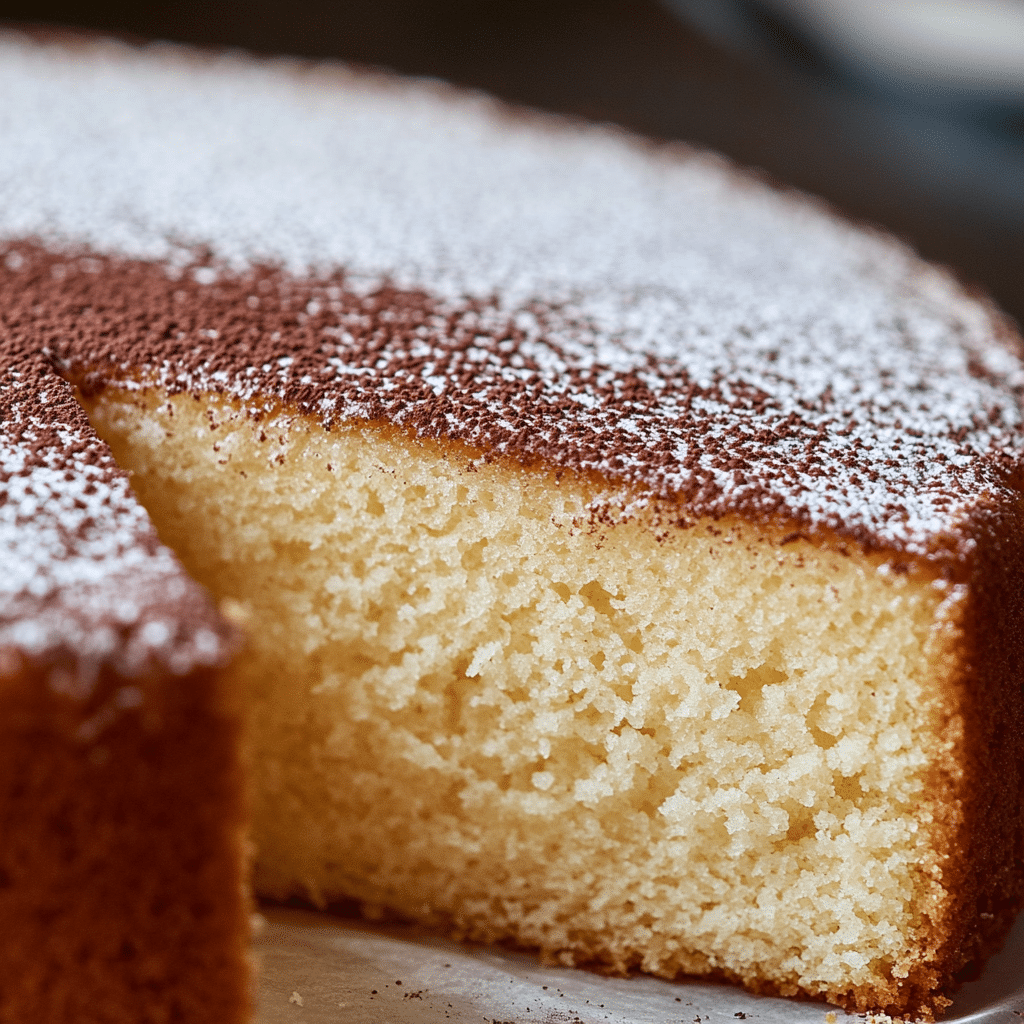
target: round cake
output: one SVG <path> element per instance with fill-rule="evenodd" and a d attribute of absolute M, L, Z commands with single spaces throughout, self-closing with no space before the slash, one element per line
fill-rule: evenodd
<path fill-rule="evenodd" d="M 473 940 L 517 942 L 561 964 L 729 979 L 757 992 L 824 998 L 850 1009 L 932 1017 L 966 968 L 997 948 L 1024 900 L 1023 724 L 1022 342 L 993 308 L 886 236 L 848 224 L 808 198 L 770 188 L 707 154 L 516 110 L 441 86 L 325 66 L 66 40 L 51 45 L 9 36 L 0 41 L 0 359 L 0 551 L 0 821 L 0 1021 L 244 1021 L 250 1011 L 246 931 L 250 842 L 256 894 L 324 906 L 353 899 Z"/>

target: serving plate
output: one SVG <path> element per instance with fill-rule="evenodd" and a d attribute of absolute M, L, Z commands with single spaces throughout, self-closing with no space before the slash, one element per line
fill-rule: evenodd
<path fill-rule="evenodd" d="M 517 1024 L 737 1024 L 738 1019 L 765 1024 L 805 1024 L 864 1019 L 823 1004 L 754 996 L 736 988 L 694 980 L 672 983 L 649 977 L 608 978 L 585 971 L 546 966 L 529 954 L 487 947 L 461 945 L 411 927 L 384 926 L 293 909 L 262 908 L 264 921 L 257 939 L 260 973 L 258 1024 Z M 960 1024 L 1024 1024 L 1024 915 L 1020 917 L 1003 951 L 991 961 L 980 979 L 962 987 L 945 1021 Z"/>

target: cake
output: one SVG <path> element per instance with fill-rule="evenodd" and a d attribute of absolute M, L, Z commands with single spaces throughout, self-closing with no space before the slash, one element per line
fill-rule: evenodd
<path fill-rule="evenodd" d="M 0 616 L 5 744 L 1 757 L 0 1021 L 243 1021 L 248 1013 L 244 817 L 249 800 L 256 894 L 324 906 L 352 898 L 471 940 L 518 943 L 560 964 L 732 980 L 756 992 L 823 998 L 850 1009 L 932 1018 L 966 968 L 997 948 L 1024 900 L 1021 487 L 1024 360 L 1020 339 L 991 306 L 884 235 L 848 224 L 812 200 L 764 185 L 706 154 L 518 111 L 441 86 L 331 67 L 66 40 L 50 46 L 9 36 L 0 43 L 0 307 L 3 389 Z"/>
<path fill-rule="evenodd" d="M 249 898 L 243 884 L 249 860 L 240 690 L 223 671 L 239 639 L 157 536 L 67 385 L 38 353 L 32 313 L 3 288 L 0 396 L 0 567 L 0 1020 L 5 1024 L 68 1022 L 246 1021 L 251 1003 L 248 940 Z"/>

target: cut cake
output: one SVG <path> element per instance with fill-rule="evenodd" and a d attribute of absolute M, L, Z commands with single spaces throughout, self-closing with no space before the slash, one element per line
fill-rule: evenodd
<path fill-rule="evenodd" d="M 472 939 L 521 943 L 563 964 L 727 978 L 759 992 L 822 997 L 851 1009 L 929 1016 L 945 1007 L 959 972 L 999 944 L 1024 897 L 1022 626 L 1022 343 L 990 307 L 886 237 L 847 225 L 806 199 L 770 189 L 705 155 L 508 110 L 443 88 L 344 71 L 97 44 L 51 47 L 9 39 L 2 44 L 0 322 L 5 366 L 0 541 L 12 569 L 0 583 L 4 751 L 0 807 L 19 871 L 0 861 L 0 1020 L 242 1020 L 247 1012 L 237 695 L 244 693 L 258 895 L 321 904 L 351 897 Z M 91 1017 L 47 979 L 104 978 L 139 1003 Z M 172 977 L 177 935 L 203 935 L 217 970 Z M 232 662 L 233 634 L 192 580 L 205 586 L 247 639 Z M 187 834 L 208 846 L 180 852 L 165 837 Z M 78 827 L 59 809 L 97 801 Z M 100 769 L 136 789 L 116 800 Z M 28 868 L 38 848 L 54 855 L 45 875 Z M 97 821 L 98 855 L 80 838 Z"/>

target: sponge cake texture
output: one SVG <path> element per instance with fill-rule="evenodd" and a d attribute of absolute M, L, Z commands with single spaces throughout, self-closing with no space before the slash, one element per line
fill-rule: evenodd
<path fill-rule="evenodd" d="M 481 460 L 473 452 L 383 428 L 352 427 L 328 433 L 306 418 L 281 415 L 255 425 L 229 403 L 107 389 L 90 411 L 162 533 L 194 576 L 240 610 L 250 639 L 244 662 L 254 697 L 257 887 L 265 895 L 326 902 L 351 895 L 481 940 L 512 939 L 566 963 L 598 963 L 614 970 L 725 975 L 760 991 L 817 994 L 856 1008 L 897 1005 L 928 991 L 964 938 L 957 893 L 969 872 L 964 835 L 963 589 L 919 568 L 897 571 L 889 561 L 726 518 L 667 533 L 652 511 L 611 526 L 588 516 L 601 485 Z"/>

